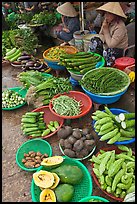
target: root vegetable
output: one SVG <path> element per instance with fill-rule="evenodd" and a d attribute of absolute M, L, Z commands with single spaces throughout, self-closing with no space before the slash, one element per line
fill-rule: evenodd
<path fill-rule="evenodd" d="M 82 131 L 83 134 L 86 135 L 90 133 L 90 130 L 88 128 L 84 128 Z"/>
<path fill-rule="evenodd" d="M 82 147 L 83 149 L 84 144 L 82 140 L 77 140 L 74 144 L 73 149 L 76 151 L 81 151 Z"/>
<path fill-rule="evenodd" d="M 82 135 L 80 130 L 79 129 L 75 129 L 72 134 L 75 138 L 80 139 Z"/>
<path fill-rule="evenodd" d="M 70 144 L 74 144 L 75 143 L 77 139 L 75 137 L 74 138 L 72 134 L 70 137 L 69 135 L 68 141 Z"/>
<path fill-rule="evenodd" d="M 64 151 L 65 155 L 66 155 L 72 158 L 76 156 L 74 151 L 69 149 L 65 149 Z"/>

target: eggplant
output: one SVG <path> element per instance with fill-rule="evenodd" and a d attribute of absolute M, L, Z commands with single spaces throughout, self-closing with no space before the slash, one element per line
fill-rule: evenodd
<path fill-rule="evenodd" d="M 18 58 L 19 61 L 31 59 L 31 56 L 29 55 L 24 55 L 26 56 L 22 56 Z"/>
<path fill-rule="evenodd" d="M 26 65 L 26 67 L 34 67 L 34 62 L 30 61 L 32 62 L 27 62 Z"/>
<path fill-rule="evenodd" d="M 21 65 L 21 62 L 19 61 L 15 61 L 13 62 L 12 63 L 12 64 L 17 65 Z"/>

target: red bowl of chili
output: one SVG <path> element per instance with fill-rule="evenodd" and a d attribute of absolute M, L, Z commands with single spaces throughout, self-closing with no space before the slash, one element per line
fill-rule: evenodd
<path fill-rule="evenodd" d="M 52 99 L 49 104 L 50 111 L 55 115 L 62 118 L 67 119 L 74 119 L 79 118 L 85 115 L 91 110 L 92 106 L 92 101 L 87 95 L 82 92 L 76 91 L 69 91 L 67 94 L 66 92 L 64 93 L 55 95 Z M 74 99 L 81 104 L 80 107 L 80 114 L 74 115 L 73 116 L 63 115 L 56 112 L 55 111 L 53 108 L 53 100 L 59 98 L 61 96 L 67 96 Z M 65 101 L 64 104 L 65 109 L 66 109 L 68 105 L 68 108 L 73 109 L 73 107 L 70 108 L 70 104 L 68 104 L 65 108 Z M 64 108 L 60 106 L 60 110 L 61 110 Z M 61 105 L 60 103 L 59 105 Z"/>
<path fill-rule="evenodd" d="M 102 189 L 97 177 L 93 170 L 91 172 L 91 174 L 94 180 L 97 185 L 105 194 L 111 198 L 120 202 L 123 202 L 124 198 L 117 197 L 112 194 L 108 193 L 107 191 Z M 109 147 L 101 148 L 101 150 L 106 151 L 110 151 L 115 150 L 115 153 L 118 154 L 122 153 L 124 151 L 120 150 L 117 146 L 111 145 L 113 146 Z M 94 168 L 94 163 L 91 164 L 92 169 Z M 97 156 L 101 153 L 99 151 L 95 156 Z M 132 155 L 135 155 L 135 153 L 136 152 L 132 151 Z"/>

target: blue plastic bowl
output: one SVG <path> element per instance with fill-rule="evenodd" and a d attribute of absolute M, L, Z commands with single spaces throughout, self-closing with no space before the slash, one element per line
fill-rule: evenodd
<path fill-rule="evenodd" d="M 126 89 L 122 92 L 121 93 L 109 96 L 100 95 L 94 94 L 85 89 L 83 86 L 81 86 L 82 88 L 85 92 L 92 100 L 94 102 L 100 104 L 111 104 L 119 100 L 122 95 L 128 90 Z"/>
<path fill-rule="evenodd" d="M 113 114 L 118 115 L 121 113 L 130 113 L 128 111 L 121 109 L 114 108 L 110 108 L 110 110 Z M 119 142 L 115 142 L 114 144 L 118 145 L 122 145 L 129 144 L 135 142 L 135 138 L 134 138 L 130 140 L 127 140 Z M 94 129 L 95 120 L 93 120 L 92 125 Z M 95 133 L 99 136 L 97 132 Z M 105 110 L 102 111 L 105 112 Z"/>
<path fill-rule="evenodd" d="M 50 61 L 44 58 L 44 61 L 47 63 L 48 67 L 49 67 L 55 70 L 63 70 L 67 68 L 64 66 L 58 65 L 58 62 L 54 61 Z"/>

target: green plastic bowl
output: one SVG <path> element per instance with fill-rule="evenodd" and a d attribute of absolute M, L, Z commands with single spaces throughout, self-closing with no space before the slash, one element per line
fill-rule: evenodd
<path fill-rule="evenodd" d="M 25 98 L 27 91 L 27 89 L 25 89 L 22 87 L 15 87 L 13 88 L 9 88 L 7 89 L 12 90 L 18 93 L 19 93 L 22 98 Z M 26 101 L 22 104 L 18 105 L 14 107 L 8 108 L 2 108 L 2 110 L 12 110 L 17 109 L 25 105 L 27 102 Z"/>
<path fill-rule="evenodd" d="M 22 169 L 26 171 L 33 172 L 31 171 L 36 171 L 41 167 L 33 168 L 26 168 L 22 162 L 22 160 L 24 157 L 24 153 L 28 153 L 30 151 L 38 152 L 38 151 L 42 153 L 43 154 L 47 153 L 49 157 L 52 156 L 52 149 L 50 144 L 46 141 L 42 139 L 34 139 L 30 140 L 22 144 L 17 151 L 16 156 L 16 162 L 18 166 Z"/>
<path fill-rule="evenodd" d="M 90 174 L 87 168 L 79 161 L 77 161 L 73 159 L 68 158 L 64 156 L 63 155 L 64 160 L 62 164 L 76 165 L 77 166 L 81 169 L 84 175 L 84 176 L 80 184 L 74 185 L 74 189 L 75 189 L 73 198 L 72 199 L 70 202 L 77 202 L 86 196 L 90 196 L 92 193 L 92 187 L 93 189 L 92 183 L 92 179 Z M 33 178 L 32 180 L 31 187 L 31 191 L 32 201 L 35 202 L 40 202 L 39 198 L 40 196 L 41 191 L 39 187 L 35 185 Z M 42 170 L 46 170 L 45 168 L 41 166 L 38 170 L 38 171 Z"/>
<path fill-rule="evenodd" d="M 79 202 L 91 202 L 89 200 L 93 199 L 97 201 L 94 202 L 98 202 L 98 200 L 102 202 L 111 202 L 106 199 L 102 197 L 98 196 L 89 196 L 87 197 L 86 197 L 80 200 Z"/>

